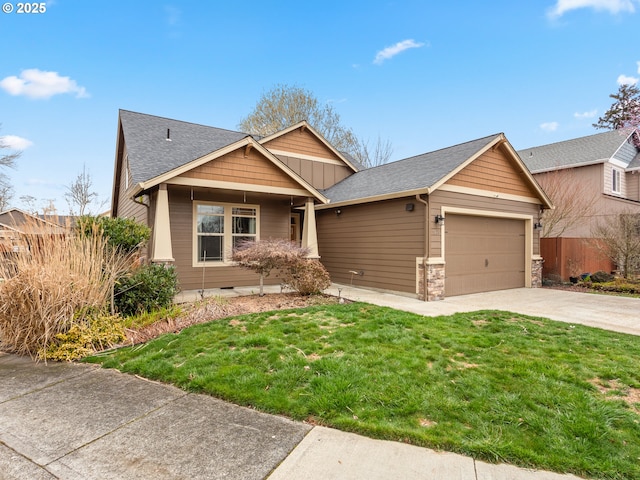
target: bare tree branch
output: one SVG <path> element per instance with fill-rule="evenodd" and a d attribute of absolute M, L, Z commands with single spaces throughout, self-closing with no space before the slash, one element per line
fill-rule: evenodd
<path fill-rule="evenodd" d="M 589 185 L 575 178 L 573 174 L 573 169 L 560 169 L 548 172 L 536 176 L 537 181 L 550 198 L 556 208 L 549 210 L 545 210 L 541 219 L 543 226 L 541 237 L 561 237 L 564 232 L 583 221 L 594 214 L 597 197 L 591 190 Z"/>

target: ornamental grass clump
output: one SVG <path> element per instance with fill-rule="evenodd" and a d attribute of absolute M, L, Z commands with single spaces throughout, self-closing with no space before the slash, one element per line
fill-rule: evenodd
<path fill-rule="evenodd" d="M 4 280 L 0 286 L 0 347 L 6 351 L 34 356 L 50 348 L 57 335 L 67 333 L 75 324 L 88 324 L 96 312 L 107 312 L 116 279 L 131 267 L 131 256 L 122 254 L 107 245 L 105 238 L 97 230 L 91 234 L 79 236 L 71 234 L 68 229 L 63 233 L 42 233 L 42 225 L 36 225 L 34 220 L 34 225 L 25 227 L 27 233 L 20 238 L 19 250 L 10 261 L 5 258 L 0 263 L 0 275 Z"/>

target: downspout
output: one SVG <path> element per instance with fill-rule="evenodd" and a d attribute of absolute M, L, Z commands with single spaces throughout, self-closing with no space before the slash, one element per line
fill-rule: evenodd
<path fill-rule="evenodd" d="M 429 231 L 430 233 L 429 224 L 429 205 L 428 201 L 422 199 L 421 194 L 416 194 L 416 200 L 425 205 L 425 241 L 424 246 L 423 269 L 423 275 L 424 297 L 424 301 L 427 301 L 428 297 L 427 267 L 427 263 L 429 248 Z"/>

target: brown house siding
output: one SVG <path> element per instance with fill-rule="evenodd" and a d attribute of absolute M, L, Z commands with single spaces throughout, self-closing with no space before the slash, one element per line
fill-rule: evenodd
<path fill-rule="evenodd" d="M 442 207 L 453 207 L 469 209 L 480 211 L 497 212 L 512 214 L 532 215 L 534 222 L 538 220 L 539 204 L 520 202 L 505 199 L 468 195 L 459 193 L 443 191 L 436 191 L 429 197 L 429 204 L 430 212 L 429 217 L 430 221 L 429 226 L 429 257 L 440 257 L 442 251 L 441 232 L 441 226 L 435 224 L 434 217 L 442 212 Z M 539 236 L 538 231 L 533 231 L 533 255 L 539 255 Z"/>
<path fill-rule="evenodd" d="M 169 195 L 171 230 L 174 257 L 180 286 L 184 290 L 196 290 L 202 288 L 203 282 L 203 267 L 193 267 L 193 202 L 191 198 L 191 189 L 182 187 L 169 186 Z M 246 202 L 260 205 L 260 238 L 289 238 L 290 220 L 290 209 L 289 200 L 275 197 L 260 197 L 252 193 Z M 246 286 L 259 285 L 259 276 L 247 270 L 232 266 L 207 266 L 204 270 L 204 288 L 218 288 L 234 286 Z M 195 201 L 215 201 L 242 204 L 244 199 L 242 192 L 225 194 L 200 189 L 194 190 L 193 197 Z M 265 283 L 278 284 L 278 278 L 273 275 L 265 279 Z"/>
<path fill-rule="evenodd" d="M 245 149 L 242 148 L 181 174 L 178 178 L 192 178 L 250 184 L 299 189 L 300 185 L 285 174 L 269 160 L 252 148 L 245 157 Z"/>
<path fill-rule="evenodd" d="M 126 179 L 130 177 L 126 162 L 122 162 L 122 169 L 120 177 L 120 184 L 118 202 L 118 209 L 117 216 L 124 218 L 131 218 L 144 225 L 151 226 L 148 222 L 148 208 L 134 201 L 131 197 L 132 185 L 131 181 L 128 182 L 129 186 L 128 190 L 124 189 L 127 184 Z"/>
<path fill-rule="evenodd" d="M 353 173 L 351 169 L 343 165 L 339 165 L 297 158 L 293 156 L 278 155 L 278 158 L 292 170 L 317 189 L 324 189 L 332 186 Z"/>
<path fill-rule="evenodd" d="M 495 191 L 501 193 L 537 198 L 538 194 L 530 186 L 524 174 L 514 162 L 506 157 L 498 148 L 486 152 L 445 183 L 452 185 L 478 189 Z"/>
<path fill-rule="evenodd" d="M 317 212 L 317 221 L 319 252 L 322 262 L 329 272 L 333 282 L 350 284 L 352 277 L 350 271 L 364 272 L 353 276 L 353 285 L 412 293 L 416 293 L 416 257 L 424 257 L 425 241 L 424 218 L 424 205 L 416 201 L 414 197 L 341 207 L 339 216 L 333 208 Z M 406 203 L 412 203 L 414 207 L 413 211 L 406 211 Z"/>
<path fill-rule="evenodd" d="M 338 160 L 337 155 L 316 137 L 307 130 L 302 127 L 283 135 L 263 144 L 268 150 L 277 150 L 324 158 Z"/>
<path fill-rule="evenodd" d="M 626 179 L 627 191 L 627 197 L 631 200 L 640 201 L 640 171 L 633 171 L 625 174 Z"/>

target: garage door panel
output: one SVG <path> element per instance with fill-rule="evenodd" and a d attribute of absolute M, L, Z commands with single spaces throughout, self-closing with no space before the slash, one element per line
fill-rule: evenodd
<path fill-rule="evenodd" d="M 448 214 L 445 225 L 445 295 L 450 296 L 487 291 L 521 287 L 525 287 L 525 249 L 524 220 L 482 217 Z"/>

